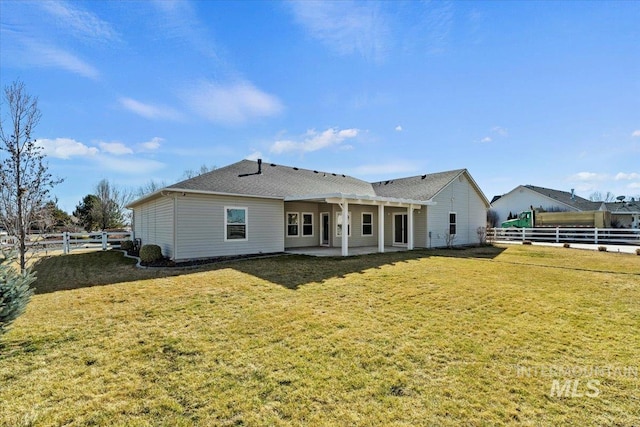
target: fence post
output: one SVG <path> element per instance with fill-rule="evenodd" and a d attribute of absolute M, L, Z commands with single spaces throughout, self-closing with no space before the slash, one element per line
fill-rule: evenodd
<path fill-rule="evenodd" d="M 598 244 L 598 228 L 596 228 L 598 227 L 594 228 L 594 236 L 595 244 Z"/>
<path fill-rule="evenodd" d="M 526 240 L 526 229 L 524 226 L 522 229 L 522 239 L 523 241 Z"/>
<path fill-rule="evenodd" d="M 102 250 L 106 250 L 107 248 L 107 233 L 104 231 L 102 231 Z"/>
<path fill-rule="evenodd" d="M 69 244 L 68 237 L 69 239 L 68 232 L 63 232 L 62 240 L 63 248 L 63 254 L 68 254 L 69 252 Z"/>
<path fill-rule="evenodd" d="M 556 243 L 559 243 L 559 227 L 556 227 L 555 233 L 556 231 L 555 239 L 556 237 Z"/>

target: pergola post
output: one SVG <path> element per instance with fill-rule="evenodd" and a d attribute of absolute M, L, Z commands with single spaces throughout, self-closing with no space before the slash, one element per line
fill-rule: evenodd
<path fill-rule="evenodd" d="M 414 249 L 414 226 L 413 209 L 413 205 L 410 205 L 407 209 L 407 219 L 408 225 L 407 223 L 408 228 L 407 243 L 407 249 L 410 250 Z"/>
<path fill-rule="evenodd" d="M 342 212 L 342 221 L 341 252 L 342 256 L 348 256 L 348 236 L 349 232 L 348 203 L 346 200 L 343 200 L 341 204 Z"/>
<path fill-rule="evenodd" d="M 384 230 L 384 224 L 385 220 L 384 211 L 384 203 L 380 203 L 378 206 L 378 252 L 384 253 L 384 237 L 385 239 Z"/>

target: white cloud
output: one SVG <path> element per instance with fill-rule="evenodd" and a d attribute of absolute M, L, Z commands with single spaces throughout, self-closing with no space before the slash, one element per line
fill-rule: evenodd
<path fill-rule="evenodd" d="M 51 15 L 54 23 L 68 31 L 72 32 L 75 36 L 93 39 L 104 40 L 118 40 L 119 36 L 109 23 L 102 20 L 93 14 L 77 7 L 78 4 L 73 4 L 63 1 L 42 1 L 36 3 Z"/>
<path fill-rule="evenodd" d="M 279 140 L 271 144 L 270 151 L 278 154 L 288 152 L 311 152 L 338 145 L 347 139 L 355 138 L 359 133 L 359 129 L 347 129 L 339 130 L 334 128 L 330 128 L 320 133 L 312 129 L 308 130 L 303 141 L 285 140 Z"/>
<path fill-rule="evenodd" d="M 499 126 L 495 126 L 490 130 L 494 133 L 500 136 L 504 137 L 508 136 L 508 130 L 505 128 Z"/>
<path fill-rule="evenodd" d="M 480 140 L 481 143 L 487 143 L 492 141 L 492 138 L 488 136 L 485 137 Z"/>
<path fill-rule="evenodd" d="M 278 98 L 262 91 L 254 86 L 249 82 L 241 82 L 225 85 L 204 81 L 184 93 L 185 101 L 195 113 L 199 114 L 211 122 L 229 125 L 241 124 L 258 117 L 267 117 L 279 114 L 283 109 L 282 104 Z"/>
<path fill-rule="evenodd" d="M 95 158 L 98 163 L 100 169 L 132 175 L 146 175 L 156 171 L 162 169 L 165 165 L 159 161 L 141 158 L 126 157 L 126 158 L 101 155 Z"/>
<path fill-rule="evenodd" d="M 118 142 L 113 142 L 109 143 L 105 142 L 99 142 L 99 146 L 102 152 L 115 155 L 119 155 L 132 154 L 133 150 L 122 143 Z"/>
<path fill-rule="evenodd" d="M 384 14 L 379 3 L 373 2 L 339 1 L 299 1 L 289 3 L 296 21 L 300 24 L 309 32 L 311 36 L 319 40 L 340 55 L 349 55 L 358 53 L 367 59 L 382 60 L 388 52 L 389 36 L 390 31 Z"/>
<path fill-rule="evenodd" d="M 640 179 L 640 173 L 634 173 L 636 172 L 629 173 L 625 173 L 621 172 L 617 174 L 616 175 L 614 179 L 618 181 L 619 180 L 633 180 Z"/>
<path fill-rule="evenodd" d="M 86 145 L 73 139 L 67 138 L 57 138 L 55 139 L 39 139 L 35 142 L 43 148 L 43 153 L 48 156 L 63 159 L 68 159 L 72 157 L 91 157 L 97 155 L 99 152 L 98 148 L 86 146 Z"/>
<path fill-rule="evenodd" d="M 402 126 L 399 125 L 395 127 L 395 131 L 400 132 L 404 131 L 403 130 Z"/>
<path fill-rule="evenodd" d="M 636 189 L 640 189 L 640 182 L 634 182 L 627 185 L 627 188 L 635 190 Z"/>
<path fill-rule="evenodd" d="M 160 146 L 164 139 L 159 137 L 154 137 L 149 141 L 141 143 L 137 146 L 139 151 L 152 151 L 157 150 Z"/>
<path fill-rule="evenodd" d="M 633 131 L 631 135 L 633 137 L 640 137 L 640 129 Z"/>
<path fill-rule="evenodd" d="M 56 47 L 30 40 L 22 40 L 28 51 L 22 52 L 21 56 L 25 63 L 41 67 L 48 67 L 59 68 L 94 80 L 98 78 L 100 74 L 98 70 L 92 66 L 71 53 Z"/>
<path fill-rule="evenodd" d="M 119 99 L 119 101 L 122 107 L 136 114 L 149 119 L 160 120 L 164 119 L 169 120 L 180 120 L 184 117 L 181 113 L 174 109 L 169 107 L 144 103 L 128 97 L 123 97 Z"/>
<path fill-rule="evenodd" d="M 254 151 L 254 152 L 247 156 L 246 159 L 247 160 L 251 160 L 255 161 L 259 159 L 262 159 L 266 161 L 266 159 L 265 159 L 260 151 Z"/>
<path fill-rule="evenodd" d="M 599 181 L 607 179 L 607 175 L 593 172 L 579 172 L 569 177 L 570 182 L 571 181 L 592 181 L 597 180 Z"/>

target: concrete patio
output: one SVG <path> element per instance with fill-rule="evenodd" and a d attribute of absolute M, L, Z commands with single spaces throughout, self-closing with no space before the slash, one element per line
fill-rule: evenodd
<path fill-rule="evenodd" d="M 285 253 L 325 257 L 338 257 L 342 256 L 341 247 L 326 247 L 316 246 L 314 247 L 292 248 L 285 249 Z M 364 247 L 349 247 L 349 256 L 378 253 L 378 246 L 366 246 Z M 405 247 L 385 246 L 384 249 L 385 252 L 399 252 L 409 250 Z"/>

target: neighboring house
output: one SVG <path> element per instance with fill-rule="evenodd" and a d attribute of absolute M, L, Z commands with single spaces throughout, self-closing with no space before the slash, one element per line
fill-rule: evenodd
<path fill-rule="evenodd" d="M 617 221 L 620 226 L 626 228 L 640 229 L 640 202 L 633 198 L 628 202 L 621 201 L 619 202 L 605 203 L 606 209 L 611 212 L 612 221 Z"/>
<path fill-rule="evenodd" d="M 169 186 L 132 202 L 128 207 L 133 210 L 133 232 L 145 244 L 158 244 L 165 255 L 176 261 L 232 255 L 281 252 L 289 248 L 322 246 L 341 247 L 342 255 L 348 255 L 348 247 L 377 246 L 380 253 L 386 246 L 423 247 L 474 244 L 479 242 L 477 228 L 485 226 L 488 201 L 466 169 L 371 183 L 345 175 L 244 160 L 239 162 Z"/>
<path fill-rule="evenodd" d="M 509 214 L 516 215 L 523 211 L 529 210 L 532 208 L 541 208 L 546 211 L 578 211 L 601 210 L 605 209 L 602 202 L 593 202 L 578 196 L 572 191 L 568 192 L 530 185 L 520 185 L 509 192 L 501 196 L 495 196 L 491 203 L 491 209 L 496 212 L 498 219 L 498 225 L 509 218 Z"/>

